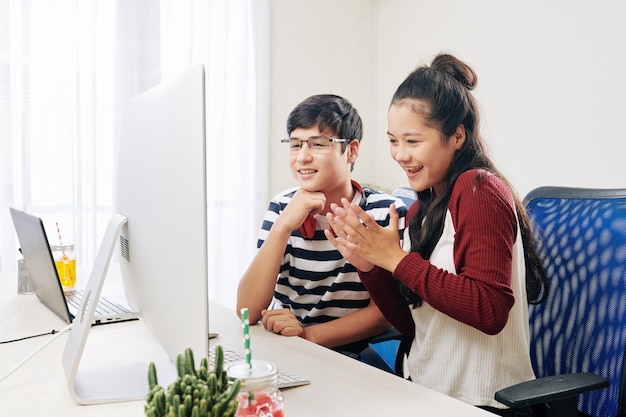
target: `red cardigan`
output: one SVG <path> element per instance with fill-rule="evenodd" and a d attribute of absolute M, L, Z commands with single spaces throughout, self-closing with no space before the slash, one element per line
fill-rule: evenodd
<path fill-rule="evenodd" d="M 515 302 L 511 285 L 512 251 L 517 233 L 517 222 L 513 198 L 508 187 L 501 179 L 484 171 L 472 170 L 461 175 L 455 184 L 448 207 L 455 232 L 453 256 L 457 273 L 451 273 L 432 264 L 415 252 L 408 253 L 400 262 L 393 273 L 377 267 L 368 272 L 359 272 L 361 279 L 371 296 L 388 320 L 403 334 L 413 334 L 415 330 L 409 308 L 399 292 L 396 280 L 400 281 L 434 308 L 453 318 L 488 334 L 496 334 L 502 330 L 506 323 L 509 311 Z M 410 207 L 407 217 L 407 226 L 418 208 L 418 201 Z"/>

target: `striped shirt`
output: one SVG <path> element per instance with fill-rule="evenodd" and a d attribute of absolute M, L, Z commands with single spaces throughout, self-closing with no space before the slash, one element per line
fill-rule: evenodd
<path fill-rule="evenodd" d="M 278 302 L 284 308 L 290 308 L 303 325 L 327 322 L 354 312 L 367 306 L 371 297 L 361 282 L 355 267 L 347 262 L 328 240 L 323 231 L 330 228 L 325 215 L 315 215 L 315 235 L 310 239 L 302 236 L 298 230 L 293 231 L 288 241 L 280 268 L 274 295 L 273 306 Z M 402 201 L 367 187 L 363 187 L 363 194 L 356 192 L 353 203 L 358 204 L 382 226 L 387 226 L 389 221 L 389 205 L 395 203 L 399 216 L 399 237 L 403 236 L 406 208 Z M 260 231 L 257 248 L 262 246 L 273 224 L 291 200 L 298 188 L 291 188 L 280 193 L 271 200 Z"/>

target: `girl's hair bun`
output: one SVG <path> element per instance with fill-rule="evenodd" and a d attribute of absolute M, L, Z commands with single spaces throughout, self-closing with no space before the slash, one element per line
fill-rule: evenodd
<path fill-rule="evenodd" d="M 468 89 L 471 90 L 475 88 L 477 83 L 477 78 L 476 74 L 469 66 L 452 55 L 446 54 L 438 54 L 433 60 L 430 66 L 431 69 L 435 71 L 441 71 L 451 76 L 458 81 Z"/>

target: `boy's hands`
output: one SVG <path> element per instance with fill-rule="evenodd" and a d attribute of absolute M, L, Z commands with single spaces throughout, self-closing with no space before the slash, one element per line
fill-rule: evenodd
<path fill-rule="evenodd" d="M 309 214 L 314 215 L 323 212 L 326 202 L 326 196 L 320 192 L 315 192 L 299 189 L 288 204 L 275 223 L 288 230 L 291 231 L 298 229 L 304 222 L 304 221 Z"/>
<path fill-rule="evenodd" d="M 374 302 L 370 301 L 367 307 L 327 322 L 303 326 L 289 308 L 271 310 L 266 308 L 261 311 L 262 317 L 261 322 L 265 329 L 284 336 L 297 336 L 326 347 L 336 347 L 374 336 L 389 329 L 390 325 Z"/>
<path fill-rule="evenodd" d="M 304 329 L 303 327 L 293 313 L 287 307 L 282 309 L 272 310 L 262 310 L 262 323 L 265 329 L 273 331 L 275 333 L 287 336 L 297 336 L 302 337 L 304 334 Z"/>

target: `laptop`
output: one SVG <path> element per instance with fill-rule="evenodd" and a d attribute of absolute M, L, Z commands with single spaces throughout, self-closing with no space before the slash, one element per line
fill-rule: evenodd
<path fill-rule="evenodd" d="M 82 301 L 83 289 L 64 289 L 61 284 L 47 237 L 42 219 L 11 207 L 10 211 L 32 285 L 36 295 L 42 303 L 68 324 L 74 321 Z M 97 325 L 139 319 L 139 313 L 134 312 L 114 299 L 103 296 L 98 298 L 98 303 L 92 324 Z"/>

